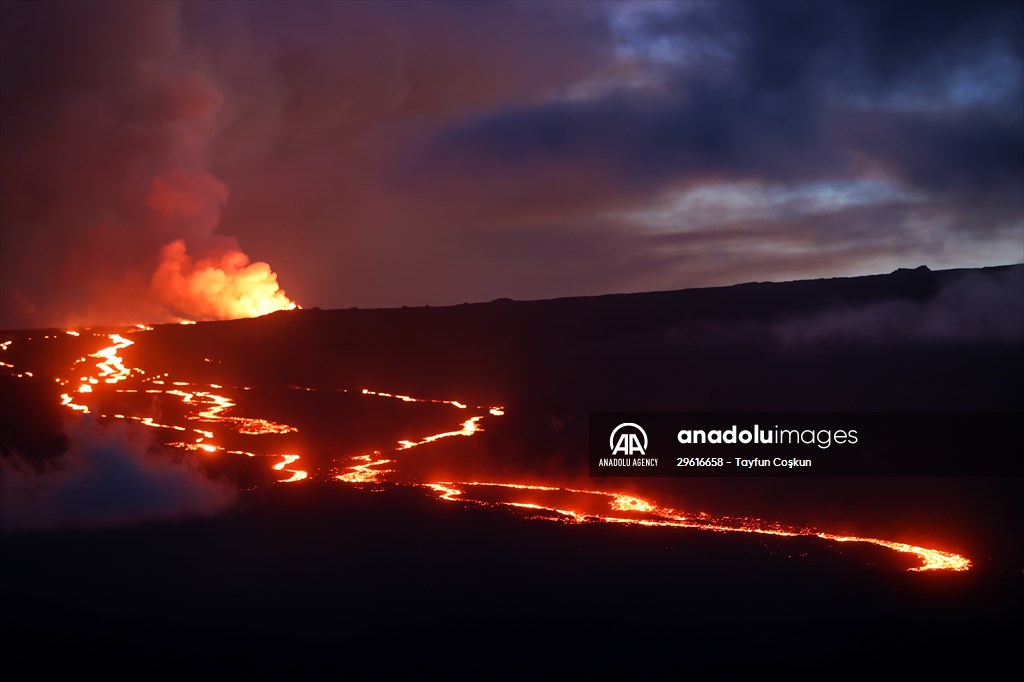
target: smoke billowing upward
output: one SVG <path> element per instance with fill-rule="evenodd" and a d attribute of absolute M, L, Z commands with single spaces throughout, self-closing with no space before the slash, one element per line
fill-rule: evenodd
<path fill-rule="evenodd" d="M 190 66 L 182 51 L 178 7 L 166 3 L 43 5 L 19 8 L 7 25 L 2 83 L 6 96 L 19 97 L 24 107 L 4 107 L 2 173 L 4 216 L 3 323 L 22 326 L 84 322 L 119 323 L 187 318 L 216 319 L 256 315 L 295 306 L 277 284 L 276 276 L 267 263 L 251 263 L 234 239 L 217 233 L 222 206 L 229 196 L 227 186 L 208 171 L 211 141 L 224 97 L 210 78 Z M 13 32 L 48 35 L 48 44 L 30 49 Z"/>
<path fill-rule="evenodd" d="M 166 309 L 191 317 L 214 319 L 258 316 L 279 310 L 293 308 L 293 304 L 278 286 L 275 274 L 265 262 L 250 263 L 248 257 L 236 248 L 231 248 L 216 255 L 194 261 L 186 251 L 185 241 L 179 239 L 161 249 L 160 263 L 152 278 L 152 293 Z"/>
<path fill-rule="evenodd" d="M 103 426 L 86 417 L 66 424 L 69 441 L 68 451 L 43 472 L 33 470 L 28 462 L 15 457 L 0 459 L 0 529 L 11 530 L 74 527 L 103 527 L 210 514 L 223 510 L 237 497 L 237 491 L 230 485 L 211 479 L 190 459 L 172 459 L 169 453 L 156 445 L 147 429 L 119 425 Z"/>

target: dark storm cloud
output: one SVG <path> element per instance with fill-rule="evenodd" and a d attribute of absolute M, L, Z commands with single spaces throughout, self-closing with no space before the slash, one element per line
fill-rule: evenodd
<path fill-rule="evenodd" d="M 996 226 L 1022 216 L 1022 199 L 1021 188 L 1024 184 L 1024 126 L 1021 118 L 983 109 L 958 112 L 846 112 L 835 115 L 842 142 L 877 162 L 895 179 L 907 186 L 925 191 L 936 203 L 945 204 L 951 215 L 955 215 L 957 228 L 974 229 Z"/>
<path fill-rule="evenodd" d="M 1024 144 L 1021 35 L 1024 17 L 1018 4 L 808 3 L 727 3 L 684 6 L 672 16 L 658 15 L 631 37 L 636 41 L 670 38 L 678 43 L 681 59 L 664 66 L 664 84 L 652 92 L 619 91 L 597 98 L 506 109 L 445 130 L 434 141 L 427 164 L 451 164 L 460 178 L 466 168 L 478 175 L 531 176 L 554 164 L 573 163 L 593 174 L 595 166 L 606 186 L 635 192 L 642 197 L 663 186 L 726 180 L 790 183 L 825 177 L 857 177 L 873 165 L 907 186 L 938 194 L 950 191 L 1000 206 L 995 221 L 1020 218 L 1020 187 L 1024 179 Z M 715 40 L 719 51 L 686 56 L 688 42 Z"/>
<path fill-rule="evenodd" d="M 1013 3 L 687 3 L 634 11 L 618 48 L 643 64 L 644 79 L 531 106 L 508 106 L 443 127 L 405 167 L 410 184 L 433 196 L 456 196 L 443 215 L 479 229 L 496 228 L 499 242 L 512 240 L 516 226 L 541 224 L 562 235 L 590 233 L 593 268 L 570 293 L 618 289 L 673 288 L 741 281 L 863 273 L 925 262 L 937 267 L 1024 261 L 1024 9 Z M 729 195 L 706 211 L 680 210 L 650 233 L 649 212 L 694 189 L 724 188 Z M 738 193 L 755 200 L 796 193 L 806 197 L 783 210 L 726 220 Z M 574 261 L 572 248 L 548 258 L 535 230 L 521 230 L 517 251 L 536 246 L 536 263 Z M 889 187 L 878 200 L 847 206 L 865 183 Z M 530 282 L 509 295 L 539 295 Z"/>
<path fill-rule="evenodd" d="M 691 80 L 671 88 L 674 92 L 645 95 L 614 94 L 595 102 L 564 102 L 502 113 L 441 133 L 429 163 L 456 163 L 467 169 L 502 174 L 533 173 L 537 167 L 571 160 L 582 167 L 597 166 L 608 183 L 643 195 L 674 179 L 710 180 L 734 177 L 770 177 L 783 183 L 843 168 L 845 159 L 821 143 L 813 113 L 801 107 L 783 110 L 740 89 L 700 80 Z"/>

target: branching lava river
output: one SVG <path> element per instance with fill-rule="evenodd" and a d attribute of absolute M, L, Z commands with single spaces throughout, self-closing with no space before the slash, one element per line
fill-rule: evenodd
<path fill-rule="evenodd" d="M 486 420 L 502 418 L 506 409 L 499 406 L 475 406 L 453 399 L 428 399 L 362 388 L 339 388 L 331 390 L 377 399 L 413 403 L 433 403 L 452 410 L 451 427 L 438 433 L 411 435 L 394 443 L 390 449 L 378 449 L 338 459 L 330 470 L 310 470 L 299 452 L 274 450 L 274 438 L 299 431 L 294 425 L 240 413 L 239 401 L 251 387 L 192 382 L 157 370 L 127 365 L 121 351 L 143 341 L 152 328 L 141 325 L 134 329 L 105 334 L 87 330 L 64 332 L 79 344 L 93 343 L 92 348 L 59 374 L 47 375 L 42 367 L 18 367 L 7 361 L 12 346 L 59 338 L 51 334 L 0 341 L 0 371 L 20 378 L 51 377 L 61 387 L 60 403 L 69 410 L 105 421 L 122 420 L 154 429 L 162 443 L 206 457 L 220 455 L 268 458 L 268 468 L 280 476 L 279 483 L 291 483 L 308 479 L 329 479 L 345 485 L 378 486 L 385 484 L 412 486 L 443 502 L 504 508 L 529 518 L 574 524 L 608 523 L 784 537 L 814 537 L 830 543 L 865 543 L 914 557 L 919 563 L 911 571 L 966 571 L 973 565 L 968 558 L 951 552 L 894 541 L 778 524 L 754 518 L 735 518 L 683 512 L 627 493 L 522 483 L 515 481 L 410 481 L 396 475 L 416 448 L 445 439 L 471 437 L 485 429 Z M 241 436 L 264 438 L 264 448 L 242 449 L 230 445 Z M 107 411 L 109 404 L 132 404 L 132 410 Z M 326 389 L 290 387 L 296 390 L 317 391 Z M 154 398 L 160 398 L 164 407 L 156 409 Z"/>

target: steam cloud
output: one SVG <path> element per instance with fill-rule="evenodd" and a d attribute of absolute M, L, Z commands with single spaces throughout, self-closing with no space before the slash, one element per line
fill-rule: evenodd
<path fill-rule="evenodd" d="M 210 479 L 188 459 L 174 460 L 156 449 L 148 432 L 122 425 L 100 426 L 87 417 L 69 427 L 70 446 L 67 454 L 60 458 L 55 469 L 38 474 L 16 458 L 0 458 L 0 528 L 7 530 L 112 526 L 214 513 L 223 509 L 233 501 L 237 493 L 230 485 Z"/>

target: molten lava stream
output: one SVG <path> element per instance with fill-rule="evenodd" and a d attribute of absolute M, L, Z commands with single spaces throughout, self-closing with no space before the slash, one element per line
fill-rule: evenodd
<path fill-rule="evenodd" d="M 504 482 L 470 482 L 415 483 L 443 500 L 526 510 L 532 517 L 576 523 L 600 522 L 644 526 L 687 528 L 710 532 L 759 534 L 786 537 L 816 537 L 829 542 L 854 542 L 870 544 L 915 557 L 922 563 L 912 571 L 946 570 L 963 572 L 972 566 L 970 560 L 954 553 L 883 539 L 826 532 L 804 528 L 790 528 L 757 519 L 689 515 L 632 495 L 615 492 Z M 136 342 L 120 334 L 108 334 L 106 344 L 93 354 L 76 359 L 71 368 L 77 387 L 61 394 L 61 404 L 76 412 L 89 413 L 102 392 L 159 394 L 178 399 L 185 411 L 184 424 L 160 423 L 150 415 L 113 414 L 113 418 L 134 422 L 157 429 L 199 434 L 193 443 L 177 442 L 168 445 L 210 453 L 222 452 L 251 456 L 256 454 L 217 446 L 217 432 L 197 425 L 220 425 L 235 433 L 256 437 L 297 431 L 295 427 L 268 420 L 226 414 L 238 406 L 218 385 L 169 380 L 168 374 L 148 376 L 142 368 L 126 366 L 119 352 Z M 350 458 L 344 472 L 336 475 L 336 480 L 351 484 L 381 483 L 397 470 L 385 466 L 401 464 L 401 456 L 417 447 L 452 437 L 471 437 L 483 430 L 481 423 L 486 418 L 503 416 L 503 407 L 477 407 L 482 413 L 461 421 L 459 429 L 398 441 L 390 457 L 379 451 Z M 427 399 L 363 389 L 363 395 L 410 402 L 442 403 L 461 411 L 469 409 L 467 404 L 456 400 Z M 309 472 L 293 467 L 301 456 L 283 453 L 270 456 L 283 458 L 272 469 L 291 474 L 280 482 L 294 482 L 308 478 Z M 95 373 L 81 375 L 81 366 L 86 364 L 95 359 Z M 127 334 L 147 333 L 152 328 L 141 326 Z M 72 384 L 72 379 L 56 379 L 63 388 Z M 0 350 L 6 350 L 13 341 L 0 343 Z M 32 376 L 31 371 L 16 376 Z M 6 361 L 2 367 L 13 369 Z M 67 332 L 74 337 L 81 332 Z"/>
<path fill-rule="evenodd" d="M 290 477 L 278 482 L 287 483 L 302 480 L 308 477 L 308 472 L 303 470 L 285 468 L 290 464 L 300 459 L 300 455 L 289 454 L 285 454 L 281 456 L 285 459 L 273 467 L 276 470 L 291 473 Z"/>
<path fill-rule="evenodd" d="M 390 469 L 382 469 L 383 465 L 390 464 L 393 460 L 380 457 L 380 451 L 376 451 L 371 455 L 360 455 L 351 459 L 359 463 L 350 465 L 347 472 L 334 476 L 337 480 L 347 483 L 373 483 L 380 482 L 385 475 L 394 471 Z"/>
<path fill-rule="evenodd" d="M 917 557 L 922 563 L 910 571 L 946 570 L 966 572 L 972 565 L 970 560 L 958 554 L 882 539 L 823 532 L 805 528 L 790 528 L 758 519 L 716 518 L 701 514 L 690 516 L 647 500 L 623 493 L 504 482 L 436 482 L 415 484 L 430 490 L 443 500 L 535 511 L 534 517 L 547 519 L 554 518 L 573 523 L 601 522 L 648 526 L 685 528 L 711 532 L 760 534 L 784 537 L 814 537 L 833 542 L 856 542 L 870 544 Z M 394 461 L 382 457 L 380 451 L 373 454 L 355 457 L 345 473 L 334 476 L 337 480 L 347 483 L 381 483 L 391 471 L 380 468 Z M 491 496 L 487 499 L 465 495 L 466 488 L 559 493 L 561 498 L 558 503 L 547 504 Z M 399 440 L 396 452 L 407 450 L 448 437 L 474 435 L 482 430 L 480 424 L 484 414 L 464 421 L 460 430 L 429 435 L 416 440 Z M 451 400 L 428 400 L 402 395 L 362 389 L 362 394 L 396 399 L 408 402 L 442 402 L 464 410 L 467 406 L 463 403 Z M 492 416 L 503 416 L 504 408 L 492 407 L 487 412 Z M 594 498 L 603 499 L 604 508 L 594 509 Z"/>
<path fill-rule="evenodd" d="M 554 518 L 571 523 L 601 522 L 649 526 L 685 528 L 719 533 L 745 533 L 789 537 L 808 536 L 834 542 L 854 542 L 870 544 L 917 557 L 922 565 L 907 570 L 916 571 L 944 570 L 967 571 L 972 565 L 971 560 L 955 553 L 875 538 L 823 532 L 810 529 L 789 528 L 752 518 L 732 519 L 725 517 L 718 518 L 703 514 L 692 516 L 628 494 L 603 491 L 501 482 L 437 482 L 423 485 L 443 500 L 493 506 L 504 506 L 547 513 L 535 517 L 546 519 Z M 530 502 L 517 501 L 494 493 L 503 489 L 532 492 Z M 536 493 L 558 493 L 560 498 L 557 504 L 537 504 Z M 605 512 L 593 511 L 593 502 L 586 497 L 607 498 Z M 491 495 L 466 495 L 466 489 L 491 490 Z M 623 511 L 631 515 L 622 516 Z"/>
<path fill-rule="evenodd" d="M 168 373 L 149 376 L 141 367 L 128 367 L 119 352 L 136 342 L 120 334 L 105 335 L 108 344 L 91 354 L 78 358 L 71 367 L 71 375 L 79 374 L 91 359 L 95 359 L 95 372 L 78 377 L 77 400 L 89 397 L 94 408 L 100 398 L 100 393 L 110 390 L 120 394 L 156 394 L 178 399 L 185 412 L 184 424 L 160 423 L 154 417 L 146 415 L 115 413 L 100 416 L 136 423 L 159 430 L 181 432 L 192 432 L 199 435 L 194 442 L 165 442 L 168 446 L 212 454 L 226 450 L 212 441 L 217 440 L 215 432 L 195 425 L 223 425 L 235 433 L 250 435 L 283 434 L 297 431 L 296 427 L 262 419 L 225 414 L 236 406 L 236 402 L 222 392 L 223 387 L 217 384 L 197 384 L 186 381 L 171 380 Z M 285 460 L 272 468 L 291 474 L 281 482 L 299 481 L 308 477 L 307 471 L 289 466 L 299 459 L 298 455 L 291 454 L 271 455 Z M 77 402 L 71 393 L 62 393 L 61 404 L 72 410 L 87 414 L 91 412 L 90 405 Z M 152 327 L 138 324 L 136 328 L 124 334 L 136 334 L 151 331 Z M 56 379 L 60 385 L 65 386 L 71 383 L 71 379 Z M 81 332 L 67 331 L 69 336 L 81 336 Z M 246 452 L 231 450 L 233 454 L 256 455 Z M 99 339 L 104 335 L 91 334 Z"/>

